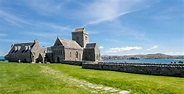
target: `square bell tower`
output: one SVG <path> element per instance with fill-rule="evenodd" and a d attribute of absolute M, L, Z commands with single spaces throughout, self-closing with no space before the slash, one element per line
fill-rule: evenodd
<path fill-rule="evenodd" d="M 72 40 L 76 41 L 81 47 L 85 48 L 87 43 L 89 43 L 89 35 L 86 31 L 85 28 L 76 28 L 72 33 Z"/>

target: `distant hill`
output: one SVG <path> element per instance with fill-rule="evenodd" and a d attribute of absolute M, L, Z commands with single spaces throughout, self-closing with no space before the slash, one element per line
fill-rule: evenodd
<path fill-rule="evenodd" d="M 105 60 L 120 60 L 135 59 L 184 59 L 184 55 L 175 56 L 163 54 L 161 53 L 156 53 L 158 54 L 154 54 L 140 55 L 131 55 L 117 56 L 108 56 L 106 55 L 102 56 L 102 59 Z"/>

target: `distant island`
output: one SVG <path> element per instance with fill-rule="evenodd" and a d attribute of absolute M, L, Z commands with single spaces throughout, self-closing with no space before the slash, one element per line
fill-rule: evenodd
<path fill-rule="evenodd" d="M 102 58 L 104 60 L 130 60 L 145 59 L 184 59 L 184 55 L 168 55 L 160 53 L 155 53 L 157 54 L 153 54 L 139 55 L 131 55 L 117 56 L 113 55 L 115 56 L 103 55 Z"/>

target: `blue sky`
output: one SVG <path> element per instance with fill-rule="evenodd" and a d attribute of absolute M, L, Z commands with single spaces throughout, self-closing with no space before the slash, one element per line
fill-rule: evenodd
<path fill-rule="evenodd" d="M 184 55 L 184 0 L 0 0 L 0 55 L 6 55 L 10 48 L 11 44 L 17 43 L 28 42 L 33 42 L 34 39 L 38 39 L 41 46 L 45 46 L 48 47 L 53 45 L 57 37 L 57 36 L 62 38 L 71 39 L 71 33 L 75 28 L 80 27 L 85 27 L 90 35 L 90 42 L 96 42 L 101 50 L 102 55 L 127 55 L 142 54 L 159 53 L 163 53 L 171 55 Z"/>

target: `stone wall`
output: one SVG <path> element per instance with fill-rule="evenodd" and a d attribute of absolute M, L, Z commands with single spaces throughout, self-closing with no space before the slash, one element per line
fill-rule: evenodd
<path fill-rule="evenodd" d="M 100 63 L 96 64 L 88 63 L 83 63 L 82 68 L 89 69 L 105 70 L 109 70 L 116 71 L 132 73 L 143 74 L 158 75 L 169 76 L 184 77 L 184 64 L 148 64 L 132 63 Z"/>
<path fill-rule="evenodd" d="M 66 64 L 73 65 L 82 66 L 83 62 L 84 61 L 62 61 L 62 64 Z"/>
<path fill-rule="evenodd" d="M 65 60 L 70 61 L 82 61 L 83 50 L 81 49 L 77 49 L 65 48 Z"/>

